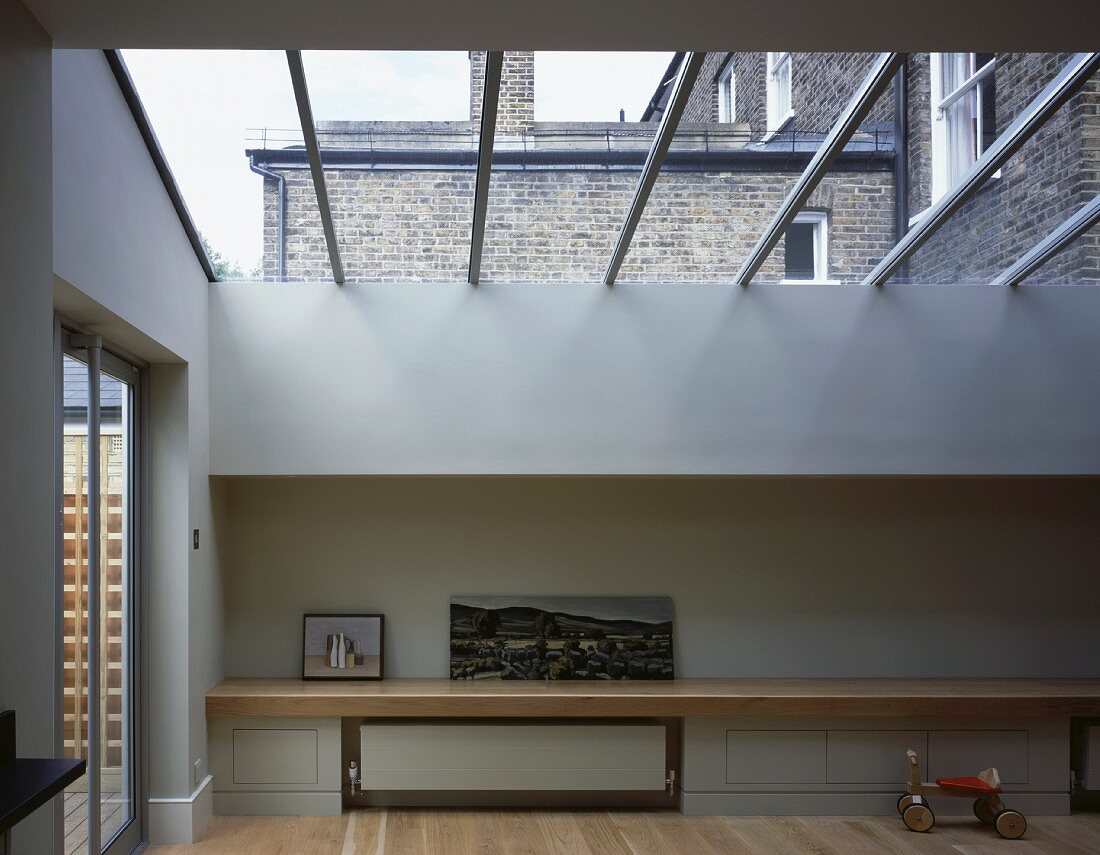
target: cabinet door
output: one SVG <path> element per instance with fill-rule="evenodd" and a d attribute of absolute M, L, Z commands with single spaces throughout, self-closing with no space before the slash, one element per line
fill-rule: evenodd
<path fill-rule="evenodd" d="M 728 730 L 726 743 L 726 784 L 790 784 L 826 782 L 826 730 Z"/>
<path fill-rule="evenodd" d="M 922 730 L 830 730 L 828 734 L 828 784 L 896 784 L 900 787 L 906 782 L 908 775 L 906 751 L 913 748 L 923 760 L 927 755 L 927 732 Z"/>
<path fill-rule="evenodd" d="M 238 784 L 316 784 L 318 780 L 318 744 L 317 731 L 308 729 L 236 729 L 233 733 L 233 783 Z"/>
<path fill-rule="evenodd" d="M 1027 784 L 1029 779 L 1029 734 L 1027 730 L 936 730 L 929 733 L 928 777 L 933 780 L 939 777 L 972 776 L 989 767 L 996 767 L 1004 784 Z"/>

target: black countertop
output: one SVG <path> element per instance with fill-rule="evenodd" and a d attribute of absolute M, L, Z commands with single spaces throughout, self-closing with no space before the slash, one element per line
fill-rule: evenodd
<path fill-rule="evenodd" d="M 85 773 L 86 760 L 48 759 L 15 759 L 0 766 L 0 834 L 8 830 L 59 793 Z"/>

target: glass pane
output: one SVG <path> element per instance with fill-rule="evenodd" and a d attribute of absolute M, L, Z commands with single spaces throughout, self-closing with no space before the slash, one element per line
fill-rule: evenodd
<path fill-rule="evenodd" d="M 604 53 L 510 52 L 505 55 L 482 264 L 483 282 L 600 282 L 632 198 L 656 129 L 659 116 L 652 107 L 655 95 L 676 68 L 671 53 Z"/>
<path fill-rule="evenodd" d="M 133 723 L 131 611 L 130 494 L 132 453 L 131 390 L 127 384 L 104 373 L 100 380 L 101 414 L 99 499 L 100 503 L 99 527 L 92 542 L 88 529 L 88 365 L 65 354 L 63 361 L 63 468 L 64 616 L 63 645 L 65 757 L 87 759 L 90 740 L 100 745 L 100 838 L 105 846 L 134 817 L 135 771 L 133 756 Z M 65 795 L 65 855 L 87 852 L 89 829 L 88 778 L 87 774 L 68 788 Z M 99 634 L 89 638 L 88 591 L 88 549 L 98 549 L 100 592 Z M 89 648 L 99 649 L 99 726 L 96 733 L 89 732 Z"/>
<path fill-rule="evenodd" d="M 139 94 L 185 200 L 206 245 L 219 280 L 272 280 L 331 279 L 323 236 L 318 240 L 320 222 L 311 183 L 306 193 L 298 190 L 310 173 L 303 163 L 302 136 L 285 51 L 183 50 L 125 50 L 123 54 Z M 286 227 L 280 232 L 281 211 L 284 205 L 279 176 L 288 158 L 294 168 L 285 201 Z M 280 265 L 280 233 L 290 242 L 284 263 Z"/>
<path fill-rule="evenodd" d="M 62 498 L 64 611 L 63 616 L 63 669 L 64 757 L 86 760 L 88 739 L 88 678 L 87 667 L 88 645 L 87 580 L 88 533 L 87 440 L 88 369 L 84 363 L 66 355 L 63 360 L 63 477 Z M 65 795 L 65 855 L 87 852 L 88 782 L 86 774 L 67 788 Z"/>
<path fill-rule="evenodd" d="M 304 51 L 303 57 L 338 244 L 347 281 L 466 281 L 479 126 L 471 117 L 472 80 L 484 66 L 466 51 Z M 323 278 L 328 275 L 327 256 L 322 264 L 314 253 L 306 265 L 296 249 L 302 240 L 325 249 L 320 219 L 301 220 L 295 206 L 288 210 L 287 265 L 296 278 Z M 284 165 L 271 165 L 286 176 L 290 199 L 299 199 L 314 192 L 303 151 L 297 151 L 298 168 L 290 170 L 291 153 L 283 152 Z"/>
<path fill-rule="evenodd" d="M 132 589 L 130 544 L 131 392 L 129 385 L 105 373 L 101 373 L 100 484 L 100 529 L 98 537 L 101 587 L 100 645 L 100 739 L 101 839 L 105 847 L 134 816 L 133 724 L 131 610 L 130 593 Z"/>
<path fill-rule="evenodd" d="M 906 269 L 899 271 L 890 281 L 920 284 L 988 284 L 1089 200 L 1096 191 L 1089 183 L 1095 172 L 1091 151 L 1092 140 L 1086 118 L 1094 113 L 1096 100 L 1100 93 L 1100 78 L 1095 77 L 1042 127 L 909 259 Z M 998 54 L 995 64 L 996 132 L 1002 131 L 1069 59 L 1069 54 Z M 1089 282 L 1099 259 L 1086 235 L 1030 277 L 1027 284 Z M 919 162 L 920 149 L 911 150 L 911 162 Z"/>
<path fill-rule="evenodd" d="M 786 53 L 779 66 L 791 82 L 789 96 L 770 85 L 766 52 L 708 53 L 621 272 L 619 282 L 654 282 L 671 281 L 732 283 L 747 256 L 879 56 L 874 53 Z M 893 162 L 893 87 L 889 87 L 803 208 L 828 220 L 828 258 L 823 258 L 825 279 L 846 283 L 858 282 L 893 244 L 894 223 Z M 781 240 L 752 281 L 777 284 L 786 278 L 785 241 Z M 721 123 L 720 82 L 727 74 L 736 77 L 734 123 Z M 778 133 L 769 127 L 768 113 L 781 109 L 793 115 Z M 783 100 L 770 109 L 767 102 L 778 97 Z"/>

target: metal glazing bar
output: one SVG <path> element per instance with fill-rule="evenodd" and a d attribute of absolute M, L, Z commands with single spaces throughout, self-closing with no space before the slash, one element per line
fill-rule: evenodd
<path fill-rule="evenodd" d="M 993 281 L 991 285 L 1003 285 L 1016 286 L 1100 222 L 1100 194 L 1098 194 L 1054 230 Z"/>
<path fill-rule="evenodd" d="M 1100 66 L 1100 53 L 1077 53 L 1043 90 L 1019 114 L 975 162 L 960 180 L 925 212 L 912 228 L 879 263 L 863 281 L 863 285 L 881 286 L 960 208 L 976 193 L 990 176 L 1004 165 L 1027 141 L 1041 127 L 1084 85 Z"/>
<path fill-rule="evenodd" d="M 323 169 L 320 151 L 310 103 L 301 52 L 296 50 L 286 51 L 295 98 L 299 115 L 319 210 L 325 237 L 334 281 L 341 286 L 344 282 L 344 271 L 336 238 Z"/>
<path fill-rule="evenodd" d="M 747 286 L 780 240 L 789 226 L 863 121 L 903 66 L 908 53 L 882 53 L 878 58 L 858 90 L 825 138 L 788 195 L 773 219 L 741 266 L 735 280 L 739 285 Z"/>
<path fill-rule="evenodd" d="M 489 51 L 486 56 L 484 85 L 482 102 L 476 178 L 468 271 L 468 283 L 476 286 L 479 280 L 486 221 L 487 207 L 492 165 L 492 159 L 503 59 L 503 51 Z"/>
<path fill-rule="evenodd" d="M 632 202 L 620 231 L 609 263 L 602 282 L 609 286 L 613 284 L 629 249 L 632 239 L 669 148 L 705 58 L 705 52 L 688 52 L 683 61 L 673 92 L 663 113 L 653 142 L 642 170 Z"/>

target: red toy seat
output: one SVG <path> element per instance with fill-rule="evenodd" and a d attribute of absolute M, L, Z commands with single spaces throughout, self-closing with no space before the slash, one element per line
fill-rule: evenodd
<path fill-rule="evenodd" d="M 978 777 L 956 777 L 952 778 L 940 778 L 936 780 L 937 785 L 946 790 L 950 790 L 960 794 L 982 796 L 1000 792 L 1000 788 L 991 786 Z"/>

